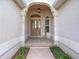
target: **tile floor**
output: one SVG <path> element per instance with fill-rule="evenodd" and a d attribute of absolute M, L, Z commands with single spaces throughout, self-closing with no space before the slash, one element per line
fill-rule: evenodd
<path fill-rule="evenodd" d="M 52 53 L 49 48 L 50 47 L 31 47 L 27 56 L 26 59 L 55 59 Z"/>
<path fill-rule="evenodd" d="M 53 41 L 52 43 L 51 39 L 37 38 L 39 39 L 35 38 L 37 39 L 33 38 L 29 38 L 31 39 L 28 39 L 26 43 L 26 47 L 49 47 L 53 46 Z"/>

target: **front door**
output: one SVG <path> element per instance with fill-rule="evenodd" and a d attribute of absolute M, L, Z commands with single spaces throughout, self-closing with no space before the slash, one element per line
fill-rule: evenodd
<path fill-rule="evenodd" d="M 31 36 L 40 36 L 41 32 L 41 23 L 40 19 L 34 19 L 36 20 L 31 20 Z"/>

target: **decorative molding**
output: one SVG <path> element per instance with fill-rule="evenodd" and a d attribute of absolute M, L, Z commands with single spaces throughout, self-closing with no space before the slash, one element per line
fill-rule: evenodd
<path fill-rule="evenodd" d="M 41 17 L 41 16 L 37 14 L 34 14 L 29 17 Z"/>
<path fill-rule="evenodd" d="M 24 41 L 24 36 L 20 37 L 18 37 L 10 40 L 1 44 L 0 45 L 0 57 L 7 53 L 12 49 L 18 45 L 18 44 L 22 43 L 23 39 Z"/>
<path fill-rule="evenodd" d="M 79 43 L 75 41 L 70 39 L 71 38 L 60 36 L 55 36 L 56 41 L 55 39 L 56 44 L 58 44 L 58 42 L 62 43 L 63 44 L 71 49 L 77 53 L 79 53 Z"/>
<path fill-rule="evenodd" d="M 58 9 L 57 10 L 64 5 L 67 1 L 68 0 L 56 0 L 56 3 L 54 4 L 54 8 Z"/>
<path fill-rule="evenodd" d="M 25 8 L 25 5 L 22 0 L 13 0 L 14 3 L 21 9 Z"/>
<path fill-rule="evenodd" d="M 66 51 L 68 49 L 76 53 L 76 54 L 79 54 L 79 52 L 78 52 L 69 47 L 63 43 L 61 42 L 58 42 L 58 46 L 60 47 L 61 45 L 64 46 L 65 48 L 66 49 L 65 52 L 68 52 Z M 62 49 L 63 47 L 61 47 Z M 62 44 L 60 45 L 60 44 Z M 67 49 L 66 48 L 67 48 Z M 64 50 L 63 51 L 64 51 Z"/>

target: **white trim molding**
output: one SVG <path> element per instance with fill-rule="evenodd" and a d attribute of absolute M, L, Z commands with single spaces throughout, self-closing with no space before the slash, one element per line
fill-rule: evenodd
<path fill-rule="evenodd" d="M 55 36 L 56 40 L 55 39 L 56 44 L 60 43 L 59 42 L 63 44 L 74 51 L 79 54 L 79 43 L 74 40 L 70 39 L 69 38 L 64 36 L 65 37 L 61 36 Z M 58 42 L 56 42 L 56 41 L 57 41 Z"/>
<path fill-rule="evenodd" d="M 6 42 L 4 42 L 4 43 L 0 44 L 0 59 L 2 58 L 5 58 L 6 57 L 6 59 L 8 59 L 8 58 L 10 59 L 9 57 L 12 57 L 14 53 L 15 54 L 15 52 L 18 50 L 18 48 L 20 48 L 21 46 L 23 46 L 24 36 L 21 37 L 17 37 L 17 38 L 12 39 Z M 10 56 L 7 56 L 7 53 L 9 53 L 10 54 Z M 9 51 L 13 50 L 12 52 Z M 13 49 L 14 49 L 14 50 Z M 9 52 L 10 52 L 10 53 Z M 12 54 L 12 55 L 11 55 Z"/>

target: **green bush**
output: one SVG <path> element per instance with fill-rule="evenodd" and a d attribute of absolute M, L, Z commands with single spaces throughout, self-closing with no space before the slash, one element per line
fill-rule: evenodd
<path fill-rule="evenodd" d="M 22 55 L 24 55 L 26 52 L 27 50 L 28 52 L 29 48 L 23 47 L 22 46 L 19 50 L 19 54 Z"/>
<path fill-rule="evenodd" d="M 67 54 L 62 51 L 59 47 L 56 46 L 51 48 L 50 49 L 54 55 L 55 55 L 56 59 L 71 59 L 71 57 Z"/>
<path fill-rule="evenodd" d="M 18 57 L 17 55 L 15 59 L 26 59 L 25 56 L 21 55 L 18 55 Z"/>
<path fill-rule="evenodd" d="M 17 56 L 16 55 L 15 59 L 26 59 L 26 52 L 28 52 L 29 48 L 24 47 L 20 47 L 22 48 L 19 48 L 18 52 L 19 52 Z"/>

